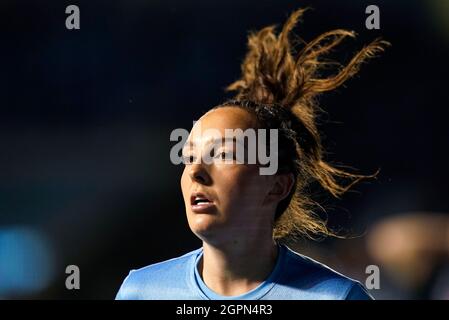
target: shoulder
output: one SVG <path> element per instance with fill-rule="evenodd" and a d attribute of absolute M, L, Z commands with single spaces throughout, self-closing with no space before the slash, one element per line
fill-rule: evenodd
<path fill-rule="evenodd" d="M 300 299 L 317 299 L 332 300 L 336 299 L 341 300 L 351 299 L 362 300 L 368 300 L 372 298 L 360 282 L 356 281 L 309 257 L 305 256 L 286 247 L 286 256 L 282 275 L 279 281 L 280 285 L 287 287 L 292 289 L 291 294 L 298 295 Z"/>
<path fill-rule="evenodd" d="M 189 268 L 194 262 L 197 255 L 201 249 L 197 249 L 178 257 L 157 263 L 149 265 L 139 269 L 131 270 L 123 282 L 116 297 L 117 300 L 128 299 L 132 300 L 137 299 L 159 299 L 163 298 L 162 293 L 170 289 L 184 291 L 189 284 L 187 283 Z"/>

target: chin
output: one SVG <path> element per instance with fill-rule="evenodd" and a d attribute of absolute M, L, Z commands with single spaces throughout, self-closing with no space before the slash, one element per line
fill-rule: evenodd
<path fill-rule="evenodd" d="M 202 240 L 209 238 L 215 234 L 219 228 L 218 229 L 218 224 L 215 217 L 209 215 L 201 214 L 202 215 L 193 213 L 190 216 L 188 220 L 189 226 L 192 232 L 198 237 Z"/>

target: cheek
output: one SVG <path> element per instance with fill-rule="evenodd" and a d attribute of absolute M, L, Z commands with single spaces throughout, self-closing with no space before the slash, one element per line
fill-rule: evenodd
<path fill-rule="evenodd" d="M 260 176 L 257 168 L 245 167 L 231 169 L 225 174 L 219 176 L 220 181 L 216 181 L 220 186 L 219 197 L 228 202 L 227 205 L 234 206 L 257 206 L 262 202 L 266 192 L 266 183 L 264 176 Z"/>
<path fill-rule="evenodd" d="M 186 169 L 184 169 L 180 180 L 181 190 L 184 198 L 185 198 L 190 188 L 190 177 L 189 177 Z"/>

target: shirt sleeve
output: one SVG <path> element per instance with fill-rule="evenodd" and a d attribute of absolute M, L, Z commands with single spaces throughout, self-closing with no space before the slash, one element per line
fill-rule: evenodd
<path fill-rule="evenodd" d="M 119 290 L 116 295 L 115 300 L 128 300 L 129 298 L 127 294 L 126 295 L 127 287 L 127 281 L 134 270 L 131 270 L 126 277 L 121 285 Z"/>
<path fill-rule="evenodd" d="M 374 300 L 374 299 L 367 291 L 363 285 L 358 282 L 355 282 L 350 289 L 345 299 L 346 300 Z"/>

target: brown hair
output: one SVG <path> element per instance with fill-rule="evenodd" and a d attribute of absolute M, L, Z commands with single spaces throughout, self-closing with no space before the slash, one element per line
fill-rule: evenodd
<path fill-rule="evenodd" d="M 241 107 L 255 114 L 261 127 L 279 129 L 279 163 L 280 173 L 289 172 L 294 173 L 295 183 L 289 196 L 279 203 L 276 214 L 273 236 L 275 240 L 286 239 L 300 235 L 312 238 L 324 235 L 338 235 L 327 227 L 326 222 L 313 212 L 318 205 L 305 191 L 310 184 L 316 183 L 333 196 L 338 197 L 344 193 L 354 184 L 363 179 L 377 175 L 362 175 L 351 173 L 333 166 L 324 160 L 324 152 L 316 123 L 320 110 L 315 98 L 321 93 L 333 90 L 357 73 L 361 64 L 367 59 L 373 57 L 384 49 L 389 43 L 378 38 L 357 52 L 345 66 L 332 62 L 326 61 L 322 58 L 347 37 L 356 37 L 354 32 L 341 29 L 325 32 L 308 43 L 302 40 L 303 45 L 300 51 L 293 47 L 290 37 L 292 30 L 307 9 L 299 9 L 291 14 L 277 36 L 274 26 L 268 26 L 256 33 L 250 34 L 248 38 L 248 51 L 241 67 L 242 73 L 241 78 L 230 85 L 226 90 L 238 92 L 234 98 L 216 107 L 231 106 Z M 330 66 L 338 66 L 337 71 L 332 76 L 322 77 L 323 70 Z"/>

